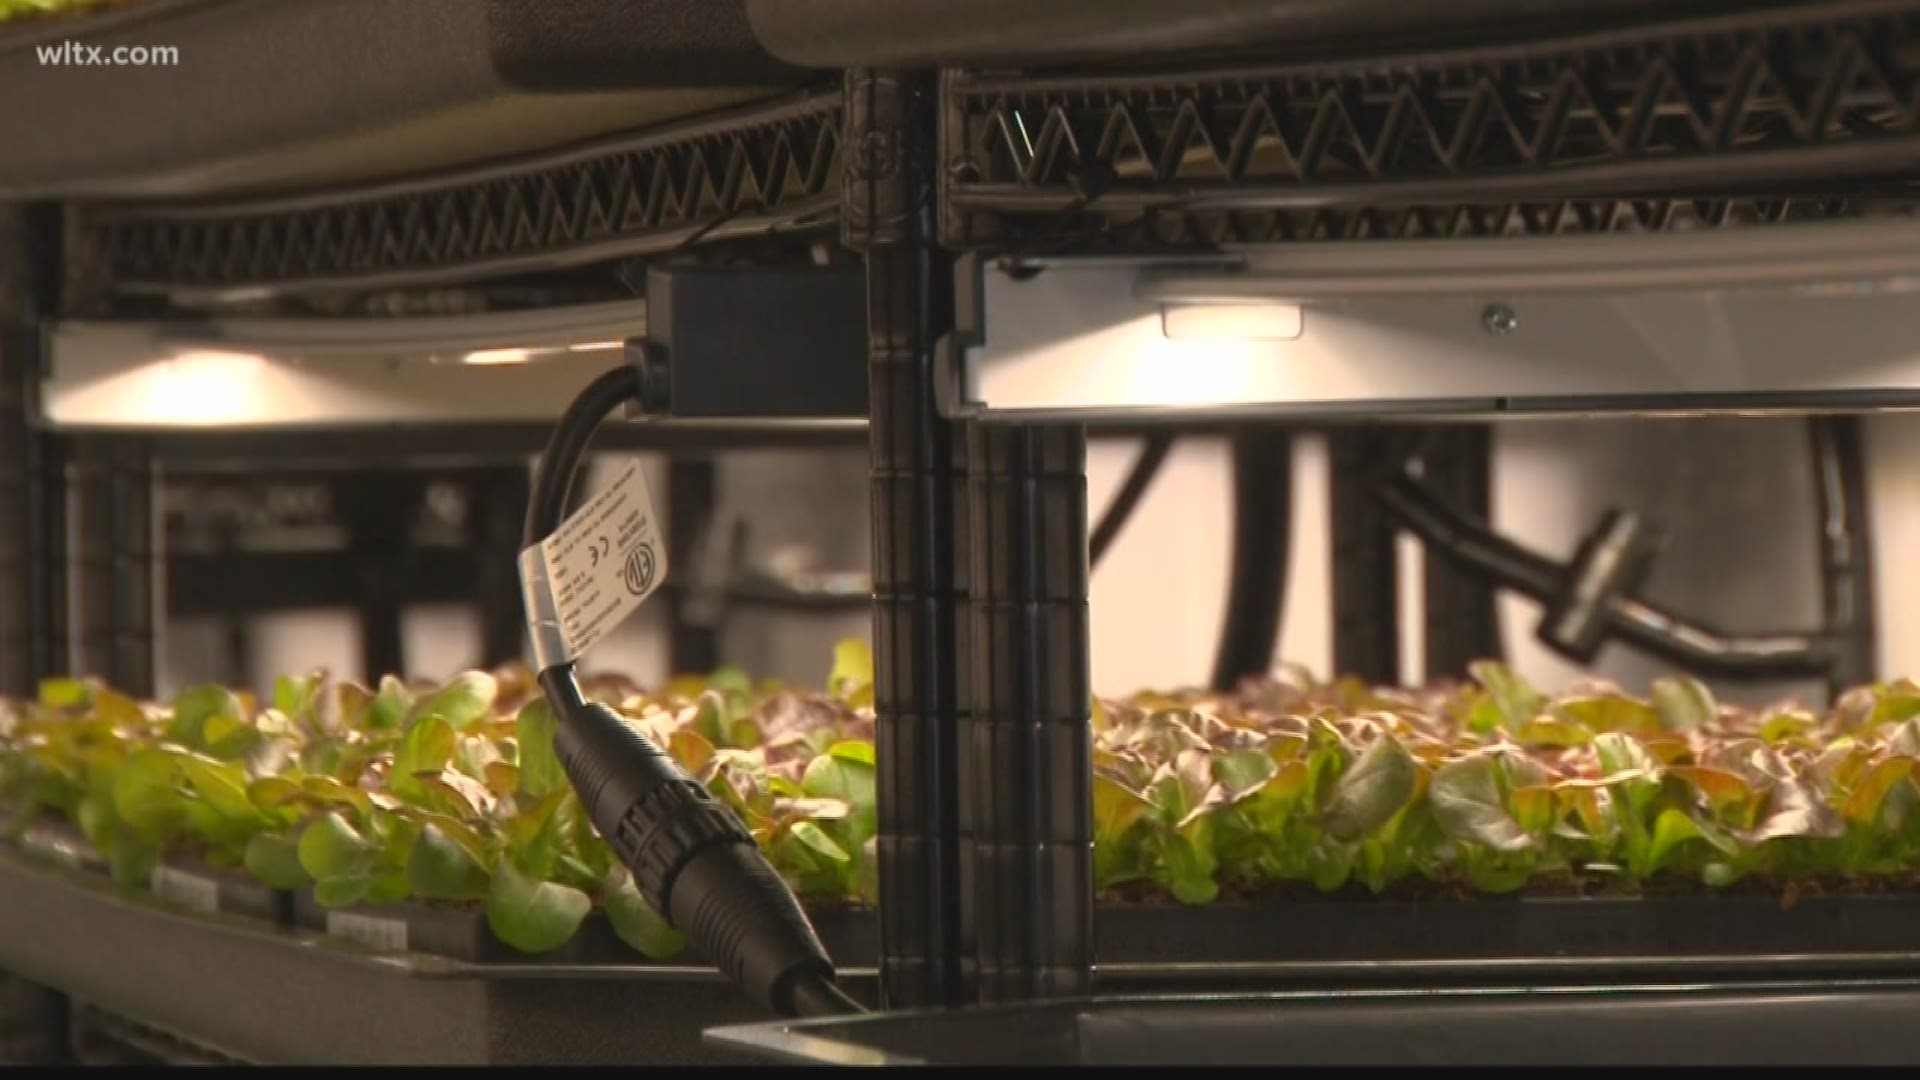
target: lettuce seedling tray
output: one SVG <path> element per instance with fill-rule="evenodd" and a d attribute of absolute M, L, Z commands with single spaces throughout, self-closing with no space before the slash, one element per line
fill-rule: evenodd
<path fill-rule="evenodd" d="M 1096 983 L 1103 992 L 1259 990 L 1293 986 L 1486 982 L 1514 978 L 1551 982 L 1683 972 L 1722 974 L 1920 972 L 1920 894 L 1808 895 L 1788 901 L 1773 895 L 1702 894 L 1669 896 L 1481 897 L 1416 901 L 1355 897 L 1189 906 L 1165 903 L 1103 904 L 1095 909 Z M 549 953 L 528 955 L 503 944 L 491 931 L 481 906 L 410 902 L 327 909 L 302 892 L 293 897 L 293 924 L 369 949 L 492 964 L 616 966 L 651 963 L 620 940 L 597 910 L 566 945 Z M 844 970 L 877 966 L 878 921 L 871 909 L 813 906 L 808 913 L 830 954 Z M 708 967 L 691 949 L 663 963 L 668 968 Z"/>
<path fill-rule="evenodd" d="M 478 904 L 427 904 L 414 902 L 329 908 L 316 903 L 309 891 L 293 897 L 293 922 L 300 928 L 385 952 L 418 952 L 454 960 L 516 965 L 628 966 L 651 963 L 620 939 L 602 911 L 596 910 L 585 919 L 576 935 L 558 949 L 537 955 L 520 952 L 500 941 L 490 929 L 484 908 Z M 841 968 L 872 968 L 876 961 L 877 925 L 872 911 L 846 908 L 814 908 L 808 914 L 829 953 Z M 708 966 L 708 962 L 690 948 L 665 965 L 676 970 Z"/>
<path fill-rule="evenodd" d="M 186 910 L 204 913 L 224 913 L 284 925 L 292 923 L 295 895 L 272 887 L 240 869 L 213 867 L 184 854 L 163 857 L 150 876 L 147 887 L 157 901 Z M 108 875 L 107 860 L 87 840 L 77 827 L 57 816 L 46 813 L 26 825 L 15 840 L 16 847 L 26 858 L 96 875 Z"/>
<path fill-rule="evenodd" d="M 258 920 L 283 927 L 292 921 L 294 894 L 268 886 L 240 870 L 215 868 L 187 859 L 168 859 L 155 868 L 148 885 L 149 890 L 161 901 L 186 910 L 204 913 L 220 913 Z"/>
<path fill-rule="evenodd" d="M 745 1042 L 701 1042 L 702 1030 L 763 1019 L 717 972 L 690 959 L 681 963 L 597 962 L 589 955 L 472 961 L 367 945 L 301 926 L 316 909 L 297 904 L 293 924 L 222 910 L 190 910 L 152 895 L 118 890 L 100 873 L 18 852 L 0 852 L 0 969 L 232 1058 L 263 1062 L 368 1063 L 606 1063 L 739 1061 Z M 1917 925 L 1912 897 L 1810 897 L 1779 915 L 1806 933 L 1804 949 L 1784 954 L 1659 954 L 1660 938 L 1623 938 L 1607 953 L 1597 925 L 1659 927 L 1675 933 L 1716 912 L 1731 926 L 1761 910 L 1732 898 L 1464 901 L 1411 905 L 1334 900 L 1261 908 L 1136 905 L 1100 909 L 1101 993 L 1138 993 L 1145 988 L 1220 991 L 1238 984 L 1312 986 L 1317 994 L 1386 979 L 1403 995 L 1412 987 L 1547 985 L 1611 979 L 1657 980 L 1798 979 L 1820 995 L 1866 993 L 1845 988 L 1896 982 L 1920 970 L 1920 952 L 1900 949 L 1902 928 Z M 852 993 L 871 1002 L 876 990 L 872 971 L 849 962 L 870 957 L 874 925 L 870 912 L 822 912 L 821 926 Z M 1412 935 L 1457 933 L 1462 917 L 1487 921 L 1478 959 L 1439 946 L 1392 955 Z M 1516 947 L 1556 928 L 1574 952 L 1545 943 L 1537 954 L 1522 955 Z M 1055 1051 L 1000 1039 L 1019 1060 L 1050 1060 Z M 417 921 L 408 925 L 410 949 L 441 945 Z M 465 917 L 465 942 L 481 940 L 482 914 L 442 910 Z M 402 906 L 356 912 L 374 918 L 408 917 Z M 1492 929 L 1501 920 L 1520 932 L 1501 937 Z M 1839 942 L 1854 951 L 1815 952 Z M 1337 932 L 1343 941 L 1311 944 Z"/>
<path fill-rule="evenodd" d="M 423 1064 L 736 1063 L 742 1056 L 701 1042 L 702 1028 L 760 1018 L 751 1003 L 709 967 L 655 964 L 472 963 L 415 953 L 385 953 L 258 918 L 186 910 L 149 895 L 118 890 L 101 875 L 7 851 L 0 861 L 0 971 L 62 991 L 101 1009 L 235 1059 L 262 1063 Z M 873 998 L 872 973 L 848 970 L 841 981 L 856 997 Z"/>
<path fill-rule="evenodd" d="M 1910 1064 L 1920 1058 L 1920 978 L 1841 981 L 1592 986 L 1546 990 L 1535 987 L 1293 993 L 1231 996 L 1092 999 L 941 1012 L 907 1012 L 727 1027 L 709 1033 L 715 1044 L 787 1062 L 853 1065 L 1539 1065 L 1775 1065 Z"/>

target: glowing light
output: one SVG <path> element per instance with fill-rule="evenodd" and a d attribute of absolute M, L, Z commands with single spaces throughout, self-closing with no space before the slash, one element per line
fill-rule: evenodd
<path fill-rule="evenodd" d="M 174 355 L 150 371 L 146 385 L 135 388 L 133 398 L 150 416 L 192 426 L 210 426 L 228 423 L 257 411 L 262 387 L 261 377 L 269 362 L 258 354 L 201 350 L 193 350 Z"/>
<path fill-rule="evenodd" d="M 620 341 L 596 341 L 559 346 L 495 348 L 469 351 L 462 358 L 462 362 L 469 365 L 495 365 L 518 364 L 538 359 L 564 355 L 570 353 L 590 353 L 620 350 L 625 344 Z"/>
<path fill-rule="evenodd" d="M 1161 332 L 1168 339 L 1214 341 L 1268 341 L 1297 339 L 1302 335 L 1304 318 L 1300 305 L 1274 302 L 1165 304 L 1161 306 Z"/>
<path fill-rule="evenodd" d="M 469 365 L 496 365 L 525 363 L 533 357 L 533 350 L 522 348 L 500 348 L 496 349 L 477 350 L 466 353 L 462 360 Z"/>

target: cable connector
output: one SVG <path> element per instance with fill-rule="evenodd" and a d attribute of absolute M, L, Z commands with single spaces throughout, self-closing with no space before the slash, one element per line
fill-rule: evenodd
<path fill-rule="evenodd" d="M 1632 595 L 1644 581 L 1660 545 L 1660 537 L 1645 526 L 1638 514 L 1610 509 L 1582 542 L 1557 593 L 1549 599 L 1537 634 L 1541 641 L 1566 657 L 1582 663 L 1593 661 L 1610 633 L 1610 611 L 1619 599 Z"/>
<path fill-rule="evenodd" d="M 557 702 L 556 752 L 590 819 L 630 871 L 643 895 L 710 960 L 763 1005 L 784 1016 L 796 1012 L 795 986 L 832 981 L 835 968 L 798 902 L 738 820 L 616 712 L 606 706 L 581 700 L 570 673 L 542 672 L 541 683 L 551 701 Z"/>
<path fill-rule="evenodd" d="M 707 791 L 692 781 L 674 781 L 656 787 L 626 809 L 609 842 L 632 871 L 638 886 L 647 894 L 671 899 L 674 878 L 689 859 L 707 846 L 728 843 L 753 844 L 753 840 L 734 815 L 716 803 Z"/>
<path fill-rule="evenodd" d="M 634 875 L 636 886 L 662 916 L 758 1002 L 782 1015 L 852 1012 L 861 1007 L 833 985 L 833 965 L 796 899 L 737 819 L 621 715 L 603 704 L 587 702 L 575 675 L 572 647 L 561 647 L 542 660 L 537 680 L 555 716 L 555 750 L 590 822 Z M 531 551 L 562 527 L 568 490 L 596 426 L 616 409 L 659 392 L 644 385 L 657 378 L 640 363 L 613 368 L 583 389 L 562 417 L 541 460 L 529 499 L 524 546 Z M 537 633 L 556 616 L 529 585 L 530 623 Z M 643 362 L 653 352 L 640 348 Z"/>

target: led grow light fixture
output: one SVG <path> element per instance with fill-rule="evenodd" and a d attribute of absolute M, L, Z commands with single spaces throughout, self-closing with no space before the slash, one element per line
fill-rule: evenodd
<path fill-rule="evenodd" d="M 1159 416 L 1221 411 L 1284 418 L 1343 416 L 1491 418 L 1532 414 L 1698 412 L 1920 407 L 1920 240 L 1920 222 L 1872 221 L 1773 226 L 1661 235 L 1285 244 L 1235 250 L 1204 260 L 1105 259 L 971 260 L 959 276 L 958 330 L 942 344 L 943 408 L 949 415 L 988 419 L 1070 419 L 1156 409 Z"/>
<path fill-rule="evenodd" d="M 57 323 L 50 336 L 50 368 L 41 388 L 42 411 L 49 422 L 62 428 L 272 428 L 458 421 L 473 422 L 546 420 L 558 412 L 578 389 L 621 359 L 625 339 L 645 333 L 648 323 L 644 299 L 529 311 L 390 318 L 217 318 L 189 321 Z"/>

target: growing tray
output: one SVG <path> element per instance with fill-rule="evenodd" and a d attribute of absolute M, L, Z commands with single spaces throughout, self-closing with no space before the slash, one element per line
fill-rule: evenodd
<path fill-rule="evenodd" d="M 190 912 L 221 913 L 260 920 L 277 925 L 289 925 L 293 917 L 295 896 L 267 885 L 241 870 L 212 867 L 190 858 L 168 857 L 154 871 L 149 887 L 155 901 Z M 18 850 L 27 860 L 64 867 L 98 877 L 108 874 L 106 862 L 74 825 L 57 817 L 41 816 L 26 826 L 14 842 Z"/>
<path fill-rule="evenodd" d="M 130 1029 L 164 1033 L 212 1056 L 264 1062 L 634 1063 L 738 1060 L 739 1042 L 701 1043 L 700 1030 L 763 1019 L 712 969 L 691 954 L 669 963 L 644 962 L 593 920 L 569 946 L 546 956 L 519 955 L 493 939 L 479 910 L 420 905 L 331 910 L 236 876 L 176 862 L 161 875 L 156 894 L 116 891 L 84 841 L 58 823 L 41 823 L 0 859 L 0 970 L 65 992 Z M 1366 993 L 1368 985 L 1455 992 L 1461 987 L 1574 987 L 1591 983 L 1792 980 L 1829 988 L 1920 976 L 1920 895 L 1805 896 L 1789 906 L 1772 896 L 1536 898 L 1413 901 L 1321 898 L 1197 907 L 1142 904 L 1102 906 L 1098 911 L 1096 991 L 1106 996 L 1305 988 Z M 873 1000 L 876 923 L 871 911 L 815 911 L 814 918 L 852 993 Z"/>
<path fill-rule="evenodd" d="M 1315 899 L 1194 907 L 1166 904 L 1107 904 L 1096 909 L 1097 985 L 1104 993 L 1275 989 L 1298 985 L 1479 984 L 1513 979 L 1560 984 L 1594 978 L 1657 977 L 1675 972 L 1730 977 L 1791 973 L 1820 977 L 1920 971 L 1920 893 L 1804 896 L 1790 903 L 1766 895 L 1695 895 L 1437 900 Z M 506 965 L 650 965 L 619 940 L 599 911 L 591 914 L 576 937 L 555 952 L 529 957 L 495 939 L 479 906 L 403 904 L 328 909 L 303 894 L 290 898 L 292 925 L 371 950 L 425 953 L 453 960 Z M 814 908 L 809 916 L 840 968 L 866 970 L 877 965 L 878 919 L 869 909 Z M 707 961 L 691 950 L 664 966 L 706 968 Z"/>
<path fill-rule="evenodd" d="M 414 953 L 381 953 L 319 934 L 238 915 L 186 911 L 153 897 L 120 892 L 97 874 L 5 851 L 0 865 L 0 970 L 61 991 L 124 1023 L 200 1046 L 212 1056 L 262 1063 L 421 1064 L 561 1064 L 720 1063 L 744 1060 L 736 1053 L 701 1043 L 702 1028 L 759 1019 L 755 1008 L 713 970 L 691 965 L 472 963 Z M 870 1000 L 876 989 L 871 971 L 847 970 L 841 980 L 852 994 Z"/>
<path fill-rule="evenodd" d="M 1507 979 L 1562 983 L 1596 978 L 1657 977 L 1678 972 L 1724 976 L 1799 974 L 1824 977 L 1850 973 L 1920 973 L 1920 894 L 1806 895 L 1786 903 L 1779 895 L 1701 894 L 1667 896 L 1499 897 L 1413 901 L 1363 898 L 1313 899 L 1187 908 L 1140 904 L 1100 907 L 1096 914 L 1096 939 L 1101 965 L 1095 984 L 1105 992 L 1271 988 L 1306 983 L 1482 984 Z"/>
<path fill-rule="evenodd" d="M 490 930 L 484 909 L 477 905 L 431 905 L 412 903 L 326 908 L 304 893 L 292 897 L 292 922 L 298 928 L 382 952 L 417 952 L 454 960 L 506 965 L 661 966 L 676 970 L 708 967 L 710 962 L 691 949 L 666 964 L 646 961 L 620 939 L 601 910 L 591 912 L 575 936 L 557 951 L 529 956 L 499 941 Z M 870 969 L 876 964 L 877 924 L 871 911 L 830 909 L 809 912 L 811 920 L 839 969 Z"/>
<path fill-rule="evenodd" d="M 105 860 L 85 838 L 78 828 L 62 819 L 50 816 L 42 816 L 28 823 L 14 842 L 23 855 L 32 860 L 103 874 L 107 872 Z"/>

